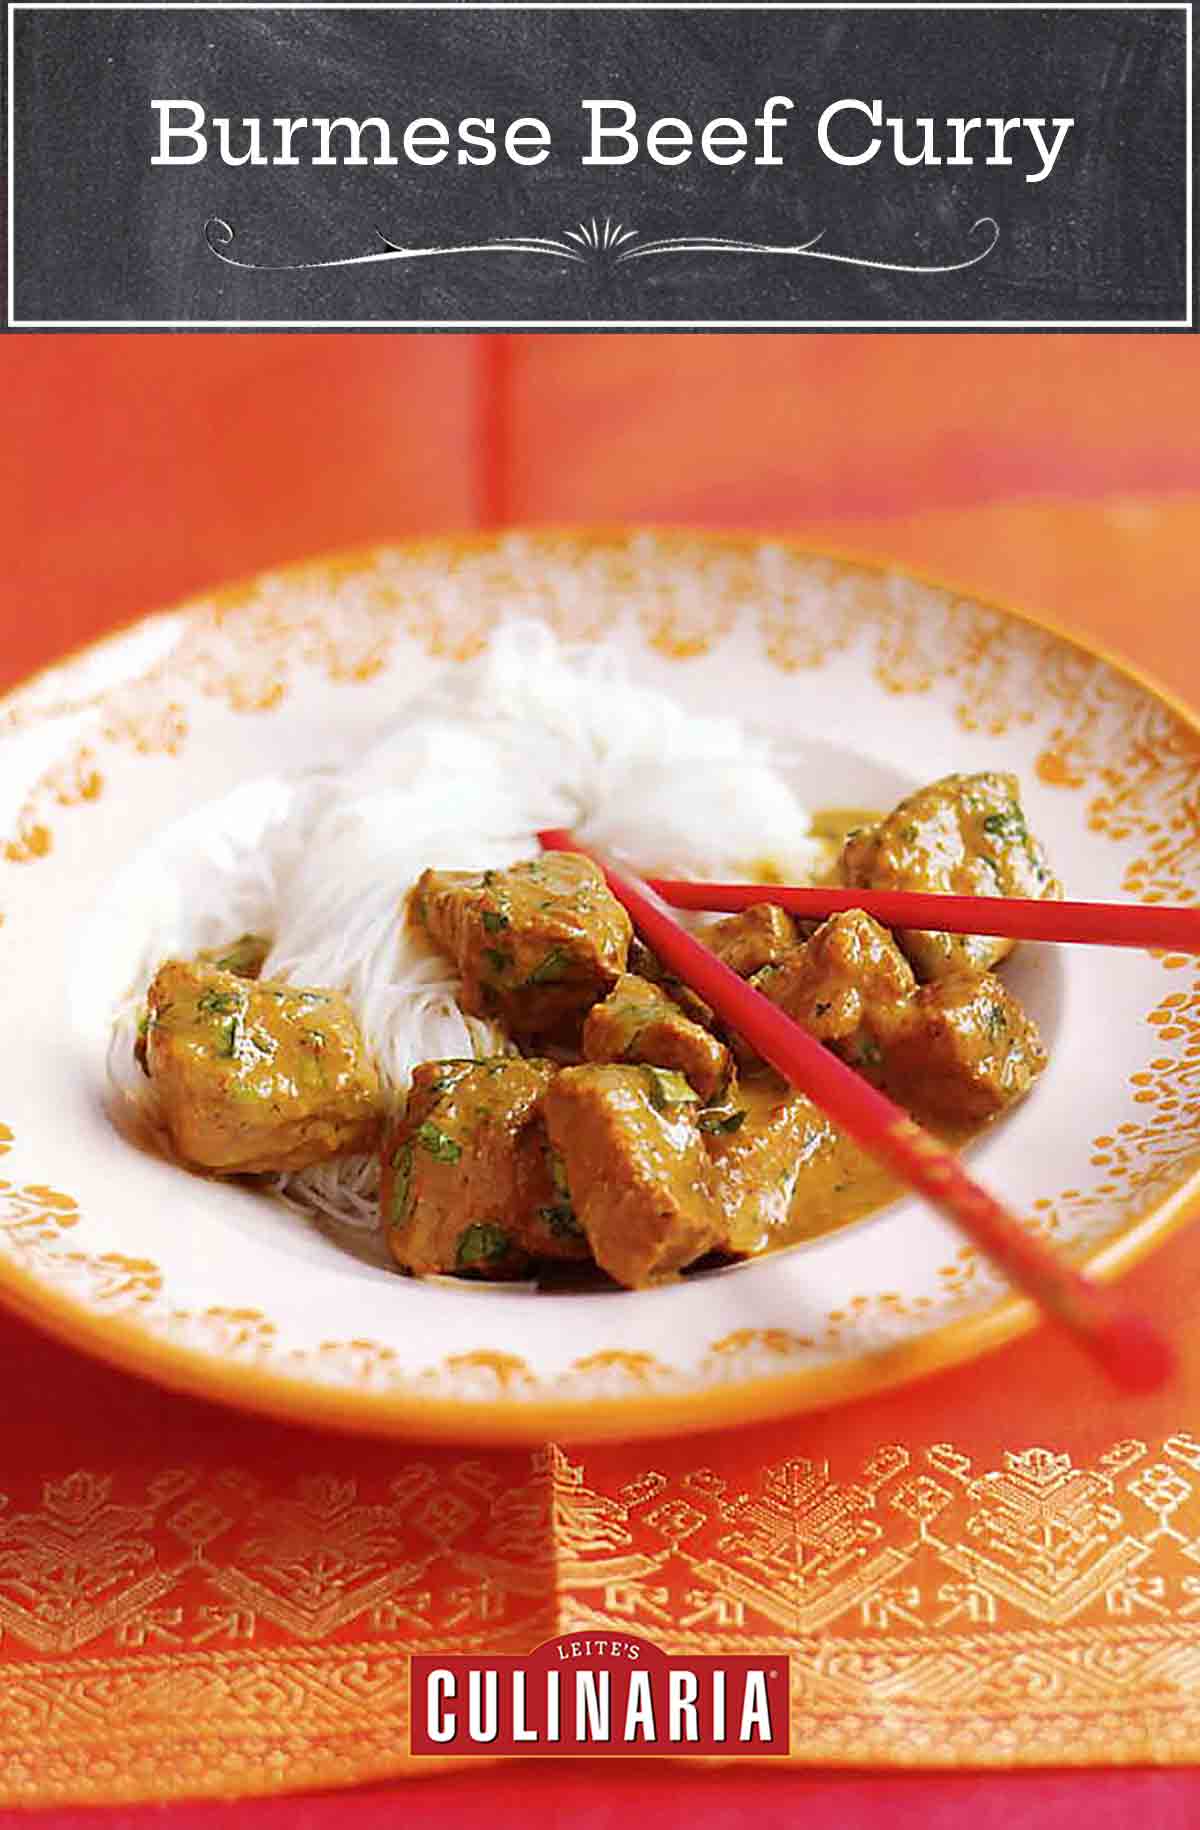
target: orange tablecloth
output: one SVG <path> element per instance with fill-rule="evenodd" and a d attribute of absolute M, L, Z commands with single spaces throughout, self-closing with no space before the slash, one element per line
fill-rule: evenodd
<path fill-rule="evenodd" d="M 234 1414 L 147 1387 L 0 1319 L 0 1801 L 146 1798 L 336 1784 L 404 1769 L 409 1651 L 450 1645 L 519 1650 L 561 1630 L 603 1622 L 681 1648 L 788 1645 L 794 1658 L 793 1750 L 801 1763 L 900 1766 L 1200 1761 L 1200 1342 L 1191 1320 L 1200 1274 L 1200 1229 L 1181 1233 L 1130 1276 L 1131 1293 L 1173 1333 L 1182 1359 L 1176 1386 L 1153 1399 L 1116 1399 L 1062 1343 L 1042 1334 L 917 1387 L 829 1413 L 723 1435 L 624 1447 L 549 1445 L 531 1453 L 351 1442 Z M 762 522 L 813 525 L 845 547 L 891 551 L 1089 628 L 1190 691 L 1200 505 L 1190 438 L 1174 452 L 1170 497 L 1141 493 L 1091 505 L 962 505 L 829 522 L 763 494 Z M 460 428 L 438 508 L 470 459 L 476 514 L 518 491 Z M 6 672 L 34 659 L 46 632 L 26 627 L 15 604 L 3 621 Z M 412 471 L 414 494 L 394 525 L 421 511 L 420 465 L 391 451 L 386 462 Z M 154 598 L 129 569 L 122 606 L 132 612 Z M 311 478 L 318 544 L 328 544 L 325 495 Z M 511 391 L 492 438 L 510 438 L 519 402 Z M 562 375 L 543 413 L 577 405 Z M 305 546 L 302 514 L 287 535 L 294 552 Z M 581 489 L 573 518 L 586 520 L 594 503 Z M 582 410 L 575 418 L 594 440 L 604 433 Z M 163 565 L 179 566 L 178 548 L 164 540 Z M 330 433 L 328 410 L 310 436 Z"/>

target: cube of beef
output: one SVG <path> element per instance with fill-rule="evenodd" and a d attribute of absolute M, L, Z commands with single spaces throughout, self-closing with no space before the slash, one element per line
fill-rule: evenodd
<path fill-rule="evenodd" d="M 687 1017 L 704 1028 L 713 1029 L 715 1020 L 713 1011 L 690 987 L 663 966 L 658 958 L 635 933 L 630 944 L 627 966 L 629 972 L 650 982 L 667 995 Z"/>
<path fill-rule="evenodd" d="M 679 1071 L 705 1103 L 717 1097 L 730 1079 L 733 1064 L 728 1050 L 707 1030 L 685 1016 L 678 1006 L 652 983 L 631 973 L 622 976 L 606 1000 L 593 1006 L 583 1027 L 583 1053 L 589 1062 L 647 1063 Z"/>
<path fill-rule="evenodd" d="M 777 965 L 764 968 L 751 982 L 812 1034 L 831 1046 L 848 1062 L 870 1074 L 878 1065 L 890 1037 L 904 1020 L 904 1012 L 916 989 L 914 974 L 886 928 L 858 909 L 829 917 L 805 944 L 794 950 Z"/>
<path fill-rule="evenodd" d="M 601 871 L 587 859 L 573 854 L 549 853 L 506 869 L 476 873 L 424 871 L 412 895 L 412 914 L 455 963 L 462 978 L 462 1003 L 472 1014 L 499 1017 L 517 1037 L 551 1034 L 578 1019 L 611 988 L 625 969 L 632 930 L 627 913 L 606 888 Z"/>
<path fill-rule="evenodd" d="M 960 973 L 923 986 L 911 1004 L 904 1026 L 889 1041 L 884 1072 L 889 1090 L 915 1114 L 970 1125 L 992 1117 L 1027 1092 L 1048 1059 L 1035 1023 L 993 974 Z"/>
<path fill-rule="evenodd" d="M 551 1142 L 562 1158 L 571 1200 L 597 1263 L 618 1281 L 634 1289 L 669 1278 L 715 1245 L 721 1234 L 721 1215 L 713 1196 L 710 1166 L 696 1122 L 698 1107 L 691 1090 L 678 1074 L 652 1066 L 590 1065 L 561 1071 L 545 1095 L 545 1112 Z"/>
<path fill-rule="evenodd" d="M 381 1211 L 391 1251 L 402 1267 L 415 1273 L 468 1272 L 490 1279 L 522 1274 L 531 1257 L 586 1258 L 587 1244 L 566 1197 L 561 1171 L 552 1158 L 542 1115 L 542 1100 L 557 1071 L 550 1062 L 506 1057 L 483 1061 L 457 1060 L 422 1063 L 415 1071 L 404 1117 L 387 1128 L 381 1151 Z"/>
<path fill-rule="evenodd" d="M 231 1173 L 270 1173 L 304 1168 L 339 1155 L 371 1150 L 377 1138 L 383 1103 L 379 1080 L 349 1006 L 339 994 L 249 979 L 207 963 L 174 960 L 163 963 L 149 988 L 142 1050 L 172 1145 L 182 1160 L 196 1167 Z"/>
<path fill-rule="evenodd" d="M 842 853 L 841 874 L 849 887 L 1047 899 L 1061 896 L 1061 887 L 1051 873 L 1042 845 L 1030 831 L 1020 804 L 1017 778 L 1005 772 L 947 775 L 906 798 L 880 823 L 850 833 Z M 896 937 L 921 979 L 930 980 L 965 970 L 986 971 L 1013 950 L 1014 941 L 981 935 L 954 935 L 939 931 L 899 930 Z"/>
<path fill-rule="evenodd" d="M 726 965 L 743 977 L 749 977 L 766 967 L 780 964 L 797 946 L 799 937 L 792 917 L 781 907 L 764 901 L 726 918 L 703 931 L 701 937 Z"/>

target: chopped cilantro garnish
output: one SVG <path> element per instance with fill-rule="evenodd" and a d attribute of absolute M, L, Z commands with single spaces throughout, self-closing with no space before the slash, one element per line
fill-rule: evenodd
<path fill-rule="evenodd" d="M 530 973 L 526 981 L 527 984 L 541 984 L 557 982 L 567 977 L 572 962 L 568 950 L 562 947 L 553 947 Z"/>
<path fill-rule="evenodd" d="M 416 1140 L 436 1161 L 444 1163 L 456 1163 L 461 1158 L 462 1150 L 461 1145 L 429 1120 L 425 1120 L 419 1127 L 416 1133 Z"/>
<path fill-rule="evenodd" d="M 499 933 L 510 926 L 509 917 L 502 912 L 486 908 L 482 913 L 482 920 L 484 928 L 490 933 Z"/>
<path fill-rule="evenodd" d="M 547 1164 L 556 1193 L 565 1201 L 569 1201 L 570 1194 L 565 1167 L 561 1154 L 552 1147 L 548 1146 L 546 1152 Z"/>
<path fill-rule="evenodd" d="M 650 1099 L 656 1110 L 663 1111 L 672 1106 L 687 1103 L 695 1103 L 698 1097 L 685 1077 L 679 1072 L 652 1066 L 646 1066 L 641 1070 L 646 1079 Z"/>
<path fill-rule="evenodd" d="M 406 1142 L 396 1151 L 392 1158 L 394 1174 L 387 1214 L 387 1223 L 393 1227 L 402 1225 L 407 1216 L 410 1202 L 413 1159 L 413 1147 L 411 1142 Z"/>
<path fill-rule="evenodd" d="M 270 950 L 270 942 L 264 937 L 251 933 L 247 933 L 238 938 L 222 955 L 213 961 L 217 968 L 243 977 L 256 978 Z"/>
<path fill-rule="evenodd" d="M 1019 807 L 1013 804 L 1006 811 L 988 814 L 982 822 L 982 827 L 985 832 L 992 836 L 1008 840 L 1023 840 L 1027 837 L 1024 817 Z"/>
<path fill-rule="evenodd" d="M 669 1013 L 662 1004 L 641 1004 L 628 1006 L 615 1012 L 619 1022 L 623 1050 L 627 1053 L 635 1045 L 640 1034 L 650 1024 L 662 1021 Z"/>
<path fill-rule="evenodd" d="M 226 992 L 210 989 L 201 994 L 197 1002 L 197 1011 L 204 1016 L 214 1015 L 227 1017 L 237 1012 L 241 1006 L 241 1000 L 236 993 Z"/>
<path fill-rule="evenodd" d="M 699 1113 L 698 1126 L 702 1131 L 713 1134 L 731 1134 L 737 1132 L 745 1122 L 747 1115 L 746 1109 L 738 1109 L 731 1111 L 722 1111 L 718 1109 L 711 1109 Z"/>
<path fill-rule="evenodd" d="M 456 1263 L 459 1269 L 498 1262 L 506 1256 L 510 1246 L 509 1237 L 503 1229 L 490 1223 L 474 1223 L 466 1228 L 459 1238 L 456 1254 Z"/>
<path fill-rule="evenodd" d="M 578 1238 L 583 1236 L 583 1231 L 570 1204 L 565 1202 L 537 1208 L 537 1216 L 548 1228 L 551 1234 L 557 1238 Z"/>

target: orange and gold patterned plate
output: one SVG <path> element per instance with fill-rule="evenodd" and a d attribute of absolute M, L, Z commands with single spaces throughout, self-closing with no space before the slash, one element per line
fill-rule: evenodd
<path fill-rule="evenodd" d="M 782 741 L 808 806 L 887 806 L 909 787 L 952 770 L 1012 769 L 1020 776 L 1029 813 L 1071 895 L 1189 901 L 1200 886 L 1200 738 L 1194 720 L 1150 686 L 1055 631 L 935 585 L 763 539 L 667 533 L 515 534 L 400 546 L 278 573 L 148 620 L 42 675 L 0 704 L 0 953 L 5 991 L 0 1089 L 0 1299 L 72 1343 L 161 1382 L 246 1406 L 363 1431 L 482 1440 L 645 1436 L 762 1417 L 849 1398 L 973 1355 L 1032 1325 L 1033 1314 L 945 1224 L 913 1198 L 790 1252 L 651 1292 L 561 1293 L 406 1280 L 261 1192 L 188 1175 L 132 1141 L 112 1121 L 104 1089 L 109 1022 L 138 952 L 145 864 L 247 779 L 309 767 L 334 740 L 383 726 L 439 661 L 468 658 L 507 616 L 538 615 L 571 639 L 618 641 L 643 677 L 697 710 L 735 710 Z M 1191 959 L 1133 952 L 1024 948 L 1010 978 L 1044 1028 L 1052 1063 L 1030 1099 L 974 1147 L 974 1168 L 1063 1250 L 1105 1276 L 1119 1271 L 1179 1223 L 1200 1174 L 1200 982 Z"/>

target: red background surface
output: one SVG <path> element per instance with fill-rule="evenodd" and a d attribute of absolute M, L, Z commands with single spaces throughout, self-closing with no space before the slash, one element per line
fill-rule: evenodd
<path fill-rule="evenodd" d="M 808 531 L 848 549 L 887 553 L 1054 615 L 1153 669 L 1194 700 L 1200 650 L 1200 353 L 1192 341 L 1143 337 L 435 337 L 263 336 L 8 337 L 1 345 L 0 682 L 9 682 L 115 624 L 246 571 L 321 550 L 414 532 L 508 523 L 651 520 Z M 100 1822 L 181 1830 L 351 1823 L 362 1830 L 402 1820 L 613 1827 L 648 1809 L 662 1825 L 802 1822 L 807 1826 L 1031 1826 L 1190 1825 L 1200 1818 L 1200 1780 L 1194 1772 L 859 1777 L 618 1764 L 515 1767 L 307 1800 L 109 1810 Z M 180 1456 L 218 1441 L 231 1457 L 271 1453 L 273 1427 L 159 1392 L 83 1360 L 0 1315 L 0 1465 L 7 1472 L 85 1459 L 99 1423 L 115 1439 L 169 1439 Z M 944 1408 L 996 1420 L 997 1439 L 1072 1378 L 1070 1350 L 1039 1335 L 969 1369 L 930 1381 L 919 1397 L 926 1433 Z M 910 1428 L 912 1396 L 897 1394 L 805 1423 L 806 1453 Z M 1172 1328 L 1189 1363 L 1200 1351 L 1187 1335 L 1195 1298 L 1168 1249 L 1133 1274 L 1130 1292 Z M 1091 1387 L 1071 1421 L 1078 1452 L 1121 1434 L 1115 1405 L 1100 1413 Z M 96 1821 L 96 1813 L 58 1810 L 40 1821 L 61 1826 Z"/>

